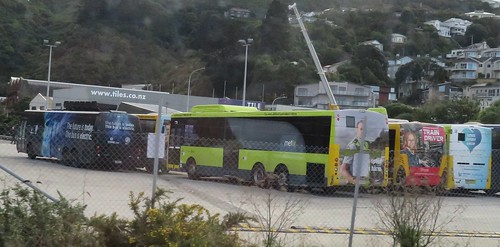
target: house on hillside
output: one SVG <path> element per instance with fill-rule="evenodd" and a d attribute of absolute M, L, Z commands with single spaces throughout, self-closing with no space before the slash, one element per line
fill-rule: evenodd
<path fill-rule="evenodd" d="M 464 35 L 467 29 L 472 23 L 470 21 L 457 18 L 451 18 L 447 20 L 443 22 L 442 22 L 438 20 L 433 20 L 424 22 L 424 24 L 430 25 L 434 26 L 440 36 L 445 37 L 451 37 L 455 35 Z"/>
<path fill-rule="evenodd" d="M 486 2 L 487 3 L 493 8 L 500 8 L 500 0 L 482 0 L 482 2 Z"/>
<path fill-rule="evenodd" d="M 375 98 L 375 94 L 370 86 L 347 82 L 329 82 L 330 87 L 335 97 L 338 106 L 343 109 L 363 109 L 375 106 L 378 99 Z M 301 85 L 296 86 L 294 92 L 294 105 L 297 106 L 322 109 L 328 109 L 329 100 L 326 92 L 321 85 L 321 82 L 317 83 Z"/>
<path fill-rule="evenodd" d="M 389 59 L 388 62 L 388 70 L 387 74 L 391 79 L 395 79 L 395 76 L 397 72 L 401 66 L 411 62 L 414 60 L 412 58 L 408 56 L 400 57 L 399 56 L 394 59 Z"/>
<path fill-rule="evenodd" d="M 464 48 L 460 49 L 455 49 L 453 50 L 448 54 L 446 56 L 447 59 L 459 58 L 468 57 L 476 58 L 485 57 L 500 57 L 500 47 L 495 48 L 491 48 L 486 42 L 479 42 L 481 43 L 476 43 Z"/>
<path fill-rule="evenodd" d="M 383 44 L 376 40 L 368 40 L 370 41 L 366 41 L 359 44 L 362 45 L 369 45 L 373 46 L 379 50 L 382 51 L 384 50 L 383 45 Z"/>
<path fill-rule="evenodd" d="M 470 86 L 466 88 L 464 94 L 467 98 L 475 100 L 479 102 L 481 110 L 483 110 L 488 107 L 492 105 L 496 101 L 500 100 L 500 82 L 489 82 L 487 83 L 481 83 Z"/>
<path fill-rule="evenodd" d="M 224 13 L 224 16 L 227 18 L 250 18 L 252 13 L 251 12 L 250 10 L 242 8 L 232 7 L 234 8 L 231 8 Z"/>
<path fill-rule="evenodd" d="M 476 10 L 472 12 L 468 12 L 463 15 L 470 17 L 468 18 L 500 18 L 500 16 L 497 15 L 492 13 L 486 12 L 482 10 Z"/>
<path fill-rule="evenodd" d="M 500 57 L 480 57 L 476 58 L 470 57 L 463 57 L 455 60 L 453 67 L 448 68 L 450 75 L 450 80 L 455 82 L 468 81 L 474 80 L 479 78 L 492 79 L 500 79 Z"/>
<path fill-rule="evenodd" d="M 450 82 L 445 82 L 439 84 L 431 85 L 426 89 L 422 90 L 422 99 L 424 99 L 424 101 L 441 100 L 452 100 L 461 99 L 463 96 L 463 90 L 461 87 L 455 86 Z"/>
<path fill-rule="evenodd" d="M 465 58 L 461 58 L 456 60 L 453 67 L 448 68 L 450 76 L 450 80 L 454 82 L 458 82 L 469 81 L 474 80 L 478 78 L 478 69 L 482 63 L 484 59 L 467 57 Z"/>
<path fill-rule="evenodd" d="M 391 42 L 394 44 L 403 44 L 407 41 L 407 37 L 404 35 L 396 33 L 392 33 L 394 34 L 391 34 Z"/>

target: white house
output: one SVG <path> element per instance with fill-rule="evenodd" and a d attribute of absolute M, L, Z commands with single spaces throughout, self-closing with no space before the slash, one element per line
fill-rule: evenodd
<path fill-rule="evenodd" d="M 473 23 L 469 21 L 457 18 L 451 18 L 443 22 L 446 26 L 450 27 L 450 35 L 465 35 L 465 33 L 468 27 L 469 26 Z"/>
<path fill-rule="evenodd" d="M 484 2 L 488 3 L 491 7 L 496 8 L 500 8 L 500 0 L 482 0 L 482 2 Z"/>
<path fill-rule="evenodd" d="M 375 106 L 378 99 L 376 99 L 373 90 L 370 86 L 363 85 L 347 82 L 329 82 L 330 87 L 335 97 L 338 106 L 343 109 L 354 109 L 358 108 L 362 109 Z M 323 109 L 328 109 L 329 100 L 326 92 L 319 81 L 319 83 L 315 83 L 296 86 L 294 92 L 294 105 L 296 106 Z"/>
<path fill-rule="evenodd" d="M 361 45 L 369 45 L 373 46 L 381 51 L 383 51 L 384 47 L 383 49 L 383 43 L 382 45 L 379 41 L 375 40 L 370 40 L 368 41 L 362 42 Z"/>
<path fill-rule="evenodd" d="M 498 16 L 495 14 L 483 11 L 484 10 L 476 10 L 472 12 L 468 12 L 463 15 L 465 15 L 471 18 L 500 18 L 500 16 Z"/>
<path fill-rule="evenodd" d="M 425 22 L 424 24 L 431 25 L 435 27 L 438 33 L 438 35 L 445 37 L 450 37 L 456 35 L 464 35 L 466 31 L 468 26 L 469 26 L 473 23 L 469 21 L 457 18 L 451 18 L 447 20 L 443 22 L 442 22 L 438 20 L 433 20 Z"/>
<path fill-rule="evenodd" d="M 478 101 L 480 105 L 481 110 L 482 110 L 492 105 L 496 101 L 500 100 L 500 83 L 495 82 L 493 83 L 482 83 L 473 85 L 466 88 L 464 93 L 467 98 L 473 99 Z"/>
<path fill-rule="evenodd" d="M 39 93 L 30 101 L 29 108 L 31 110 L 45 110 L 47 105 L 47 98 L 40 93 Z M 49 97 L 49 101 L 48 103 L 49 109 L 51 109 L 53 108 L 52 104 L 53 102 L 52 97 Z"/>
<path fill-rule="evenodd" d="M 411 62 L 413 60 L 412 58 L 408 56 L 403 56 L 405 57 L 398 57 L 395 59 L 388 60 L 388 71 L 387 73 L 390 79 L 395 79 L 395 75 L 401 66 Z"/>
<path fill-rule="evenodd" d="M 401 34 L 394 33 L 392 34 L 391 35 L 391 42 L 395 44 L 404 44 L 406 42 L 407 38 L 406 36 Z"/>
<path fill-rule="evenodd" d="M 437 31 L 438 35 L 444 37 L 451 37 L 450 30 L 450 28 L 446 25 L 444 25 L 441 21 L 437 20 L 430 20 L 432 21 L 427 21 L 423 23 L 434 27 Z"/>

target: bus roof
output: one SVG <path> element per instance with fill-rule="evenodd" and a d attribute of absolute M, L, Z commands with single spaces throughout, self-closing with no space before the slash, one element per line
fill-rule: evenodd
<path fill-rule="evenodd" d="M 324 116 L 333 117 L 339 113 L 350 114 L 376 114 L 378 115 L 382 113 L 367 110 L 365 109 L 355 109 L 333 110 L 313 110 L 315 111 L 307 110 L 271 111 L 260 111 L 255 108 L 250 107 L 219 105 L 201 105 L 193 107 L 193 111 L 189 112 L 181 112 L 172 114 L 172 118 L 211 117 L 288 117 L 311 116 Z"/>
<path fill-rule="evenodd" d="M 368 111 L 371 111 L 380 113 L 387 116 L 388 115 L 387 110 L 386 108 L 382 107 L 375 107 L 371 108 L 368 108 Z"/>
<path fill-rule="evenodd" d="M 84 114 L 91 114 L 110 113 L 120 113 L 127 114 L 127 112 L 121 111 L 117 111 L 113 110 L 109 111 L 79 111 L 61 110 L 46 110 L 48 111 L 42 110 L 25 110 L 25 113 L 44 113 L 48 112 L 53 113 L 65 113 Z"/>
<path fill-rule="evenodd" d="M 156 113 L 148 113 L 144 114 L 130 114 L 136 116 L 140 119 L 143 120 L 156 120 L 158 116 L 158 114 Z M 164 120 L 170 120 L 171 118 L 171 114 L 162 114 L 161 117 Z"/>
<path fill-rule="evenodd" d="M 211 105 L 197 105 L 192 107 L 191 112 L 195 113 L 200 112 L 255 112 L 259 111 L 257 108 L 253 107 L 238 106 L 232 105 L 215 104 Z"/>

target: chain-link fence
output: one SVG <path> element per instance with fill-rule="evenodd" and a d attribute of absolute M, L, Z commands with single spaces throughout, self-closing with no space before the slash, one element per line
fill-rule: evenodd
<path fill-rule="evenodd" d="M 164 157 L 158 160 L 159 173 L 156 187 L 172 191 L 171 199 L 182 198 L 184 203 L 201 205 L 214 213 L 241 212 L 254 217 L 255 221 L 239 227 L 242 235 L 264 234 L 275 231 L 288 237 L 286 246 L 346 246 L 348 239 L 353 210 L 354 184 L 331 180 L 340 172 L 344 157 L 331 155 L 337 151 L 334 147 L 309 146 L 298 143 L 237 142 L 214 139 L 188 139 L 183 136 L 172 136 Z M 84 126 L 58 138 L 52 138 L 50 144 L 45 140 L 25 138 L 14 144 L 7 140 L 0 140 L 0 164 L 3 168 L 2 181 L 5 189 L 16 183 L 30 184 L 53 197 L 62 196 L 88 206 L 86 210 L 87 215 L 116 213 L 124 217 L 131 217 L 132 213 L 128 206 L 130 193 L 153 193 L 154 159 L 147 155 L 147 134 L 129 133 L 111 137 L 103 133 L 97 132 L 88 137 Z M 451 243 L 460 246 L 500 245 L 500 197 L 493 192 L 500 191 L 500 150 L 493 150 L 490 186 L 489 190 L 476 189 L 472 190 L 439 188 L 440 183 L 409 192 L 397 185 L 406 184 L 412 174 L 408 169 L 404 179 L 389 163 L 375 159 L 356 158 L 353 163 L 368 164 L 366 168 L 359 169 L 361 187 L 354 221 L 356 246 L 390 246 L 394 215 L 402 208 L 409 208 L 407 214 L 428 217 L 418 225 L 436 236 L 445 236 L 440 243 Z M 167 167 L 181 164 L 181 168 L 168 171 Z M 387 159 L 395 157 L 393 153 L 386 153 Z M 436 176 L 443 175 L 440 169 Z"/>

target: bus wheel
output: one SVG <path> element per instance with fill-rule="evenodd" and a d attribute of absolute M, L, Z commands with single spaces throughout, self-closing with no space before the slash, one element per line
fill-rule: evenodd
<path fill-rule="evenodd" d="M 400 168 L 397 173 L 396 176 L 396 181 L 395 186 L 397 190 L 404 190 L 406 186 L 406 173 L 404 169 L 405 168 Z"/>
<path fill-rule="evenodd" d="M 252 180 L 254 184 L 260 188 L 268 188 L 266 177 L 265 169 L 263 168 L 262 164 L 256 164 L 252 170 Z"/>
<path fill-rule="evenodd" d="M 484 190 L 486 195 L 491 196 L 495 196 L 498 191 L 496 190 L 490 189 L 486 189 L 488 190 Z"/>
<path fill-rule="evenodd" d="M 27 146 L 27 152 L 28 158 L 33 159 L 35 159 L 37 155 L 36 154 L 35 152 L 32 144 L 31 144 Z"/>
<path fill-rule="evenodd" d="M 196 161 L 195 163 L 194 159 L 190 158 L 187 162 L 186 164 L 187 166 L 187 170 L 188 178 L 193 179 L 197 179 L 198 177 L 198 175 L 196 173 Z"/>
<path fill-rule="evenodd" d="M 289 189 L 288 181 L 289 183 L 289 173 L 286 167 L 280 166 L 275 172 L 275 181 L 274 186 L 276 189 L 284 191 Z"/>
<path fill-rule="evenodd" d="M 440 177 L 440 181 L 439 183 L 436 187 L 436 193 L 443 193 L 446 189 L 447 178 L 447 174 L 445 170 Z"/>
<path fill-rule="evenodd" d="M 68 150 L 63 153 L 63 164 L 67 166 L 74 167 L 78 167 L 78 155 L 76 150 L 72 150 L 70 151 Z"/>

